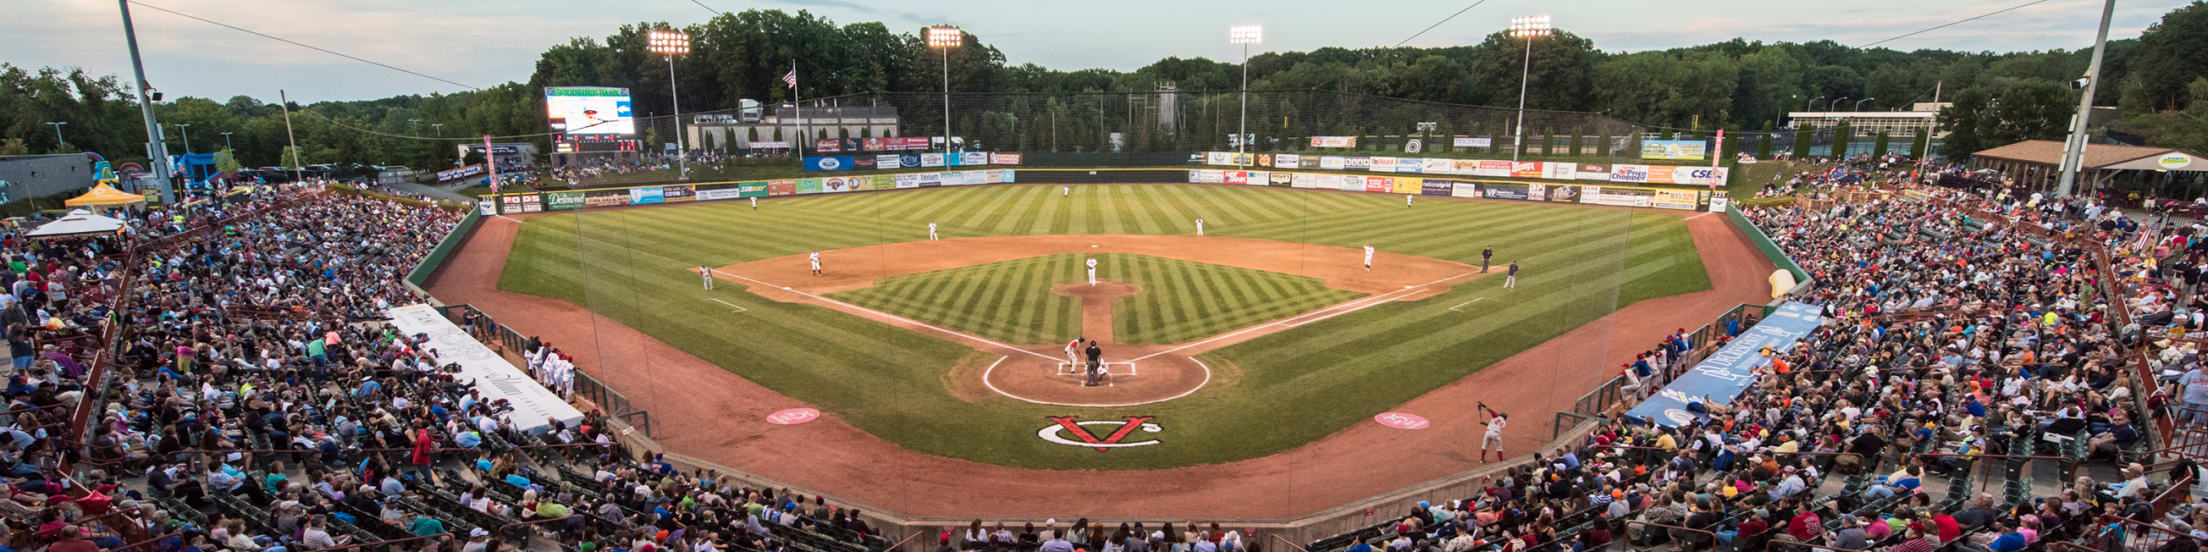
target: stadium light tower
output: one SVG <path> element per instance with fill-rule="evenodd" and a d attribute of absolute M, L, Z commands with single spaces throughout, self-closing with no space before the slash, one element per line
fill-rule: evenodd
<path fill-rule="evenodd" d="M 1514 138 L 1513 162 L 1517 161 L 1523 149 L 1523 131 L 1527 86 L 1530 79 L 1530 60 L 1531 46 L 1535 39 L 1551 35 L 1553 31 L 1550 17 L 1546 15 L 1536 16 L 1514 17 L 1511 21 L 1509 33 L 1512 37 L 1524 39 L 1526 44 L 1524 58 L 1522 66 L 1521 95 L 1518 108 L 1517 125 Z"/>
<path fill-rule="evenodd" d="M 667 61 L 670 78 L 670 96 L 674 113 L 674 125 L 678 148 L 678 178 L 686 180 L 688 176 L 686 159 L 687 149 L 684 141 L 679 104 L 679 95 L 676 84 L 673 57 L 680 55 L 687 55 L 690 51 L 690 40 L 686 33 L 680 31 L 654 29 L 648 32 L 648 51 L 663 55 Z"/>
<path fill-rule="evenodd" d="M 69 123 L 65 121 L 59 121 L 57 122 L 45 122 L 46 125 L 53 127 L 57 138 L 57 144 L 66 144 L 65 138 L 62 136 L 61 127 Z"/>
<path fill-rule="evenodd" d="M 1237 153 L 1244 153 L 1250 138 L 1247 132 L 1247 105 L 1249 44 L 1262 43 L 1262 27 L 1257 25 L 1230 26 L 1230 43 L 1241 45 L 1243 55 L 1242 70 L 1240 127 L 1236 139 Z"/>
<path fill-rule="evenodd" d="M 939 49 L 942 53 L 942 93 L 944 117 L 944 151 L 946 156 L 951 155 L 950 109 L 948 95 L 948 53 L 950 49 L 962 46 L 963 33 L 961 29 L 948 25 L 940 25 L 927 28 L 926 40 L 928 47 Z"/>

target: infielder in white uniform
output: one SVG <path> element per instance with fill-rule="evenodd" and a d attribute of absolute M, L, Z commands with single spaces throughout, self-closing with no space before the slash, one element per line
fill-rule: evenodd
<path fill-rule="evenodd" d="M 934 221 L 927 224 L 929 240 L 934 241 L 938 240 L 937 224 Z"/>
<path fill-rule="evenodd" d="M 1486 462 L 1487 450 L 1492 447 L 1495 451 L 1497 461 L 1505 458 L 1502 447 L 1502 433 L 1507 423 L 1507 415 L 1493 410 L 1482 402 L 1476 405 L 1490 417 L 1485 423 L 1486 427 L 1481 447 L 1481 462 Z"/>
<path fill-rule="evenodd" d="M 1088 284 L 1093 287 L 1097 281 L 1097 272 L 1098 262 L 1093 256 L 1086 260 Z"/>
<path fill-rule="evenodd" d="M 709 291 L 713 289 L 713 278 L 709 267 L 702 265 L 698 267 L 701 277 L 703 289 Z"/>
<path fill-rule="evenodd" d="M 821 256 L 818 251 L 812 251 L 809 255 L 810 267 L 812 275 L 817 276 L 823 275 Z"/>
<path fill-rule="evenodd" d="M 1205 224 L 1202 218 L 1195 219 L 1196 233 L 1199 237 L 1203 236 Z"/>
<path fill-rule="evenodd" d="M 1366 271 L 1370 271 L 1371 267 L 1372 267 L 1375 249 L 1369 242 L 1363 246 L 1364 256 L 1363 264 Z"/>

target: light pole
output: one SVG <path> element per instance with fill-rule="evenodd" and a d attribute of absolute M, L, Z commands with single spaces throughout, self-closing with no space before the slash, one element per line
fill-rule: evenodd
<path fill-rule="evenodd" d="M 1826 96 L 1817 96 L 1805 104 L 1805 111 L 1810 111 L 1814 109 L 1814 105 L 1816 101 L 1822 100 L 1826 98 Z"/>
<path fill-rule="evenodd" d="M 179 128 L 182 135 L 183 145 L 186 156 L 191 154 L 189 140 L 188 127 L 192 125 L 188 123 L 179 123 L 175 125 Z"/>
<path fill-rule="evenodd" d="M 442 123 L 430 123 L 435 131 L 437 136 L 440 137 L 442 136 L 441 128 L 445 125 Z"/>
<path fill-rule="evenodd" d="M 1237 153 L 1245 153 L 1249 136 L 1247 132 L 1247 102 L 1249 45 L 1262 42 L 1262 27 L 1257 25 L 1230 26 L 1230 43 L 1241 45 L 1243 55 L 1242 70 L 1240 126 L 1236 138 Z"/>
<path fill-rule="evenodd" d="M 1553 29 L 1549 15 L 1538 16 L 1514 17 L 1511 21 L 1509 32 L 1512 37 L 1524 39 L 1526 44 L 1524 58 L 1522 66 L 1521 95 L 1518 107 L 1517 123 L 1514 136 L 1513 162 L 1517 161 L 1523 149 L 1523 129 L 1527 86 L 1530 79 L 1530 60 L 1531 46 L 1535 38 L 1551 35 Z"/>
<path fill-rule="evenodd" d="M 2082 78 L 2082 92 L 2078 110 L 2071 120 L 2055 194 L 2057 198 L 2071 195 L 2082 163 L 2082 158 L 2088 137 L 2088 129 L 2093 99 L 2097 90 L 2098 80 L 2115 1 L 2106 0 L 2099 23 L 2096 40 L 2086 73 Z"/>
<path fill-rule="evenodd" d="M 220 134 L 223 136 L 226 150 L 232 149 L 231 140 L 231 136 L 234 132 L 221 132 Z"/>
<path fill-rule="evenodd" d="M 1861 111 L 1862 104 L 1866 102 L 1876 100 L 1875 96 L 1874 98 L 1865 98 L 1856 102 L 1853 110 L 1859 112 Z"/>
<path fill-rule="evenodd" d="M 1836 111 L 1837 106 L 1838 102 L 1848 99 L 1847 97 L 1839 97 L 1834 99 L 1828 104 L 1827 111 Z"/>
<path fill-rule="evenodd" d="M 940 49 L 942 64 L 942 92 L 944 119 L 944 149 L 946 157 L 951 154 L 951 120 L 948 96 L 948 50 L 962 45 L 962 32 L 958 27 L 947 25 L 931 26 L 927 30 L 926 40 L 929 47 Z"/>
<path fill-rule="evenodd" d="M 687 150 L 682 133 L 681 119 L 673 59 L 676 55 L 685 55 L 691 52 L 688 35 L 680 31 L 653 29 L 648 33 L 648 50 L 666 57 L 670 77 L 670 96 L 674 113 L 674 125 L 678 149 L 678 178 L 686 180 L 688 176 L 687 169 Z"/>
<path fill-rule="evenodd" d="M 61 132 L 61 126 L 68 124 L 66 121 L 61 121 L 57 122 L 46 122 L 46 124 L 54 128 L 56 135 L 58 144 L 66 145 L 66 141 Z"/>
<path fill-rule="evenodd" d="M 137 97 L 147 136 L 147 154 L 164 204 L 174 199 L 170 181 L 174 173 L 170 164 L 161 128 L 153 108 L 158 93 L 147 81 L 140 51 L 135 36 L 133 20 L 130 13 L 128 0 L 118 0 L 124 34 L 132 62 L 136 85 Z"/>

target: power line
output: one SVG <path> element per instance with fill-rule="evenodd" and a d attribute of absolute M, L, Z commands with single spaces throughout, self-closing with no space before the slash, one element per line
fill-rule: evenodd
<path fill-rule="evenodd" d="M 1984 18 L 2042 3 L 2049 0 L 2033 0 L 2022 4 L 1962 19 L 1870 43 L 1857 46 L 1866 49 L 1890 42 Z"/>
<path fill-rule="evenodd" d="M 1478 0 L 1447 17 L 1440 20 L 1426 28 L 1397 43 L 1395 46 L 1401 46 L 1410 41 L 1470 10 L 1486 2 L 1488 0 Z"/>
<path fill-rule="evenodd" d="M 214 25 L 272 40 L 381 67 L 392 70 L 472 90 L 481 90 L 481 88 L 372 60 L 308 44 L 189 14 L 135 0 L 129 0 L 131 4 Z"/>
<path fill-rule="evenodd" d="M 690 0 L 695 4 L 702 8 L 706 9 L 713 12 L 717 15 L 725 15 L 725 13 L 704 3 L 700 0 Z"/>

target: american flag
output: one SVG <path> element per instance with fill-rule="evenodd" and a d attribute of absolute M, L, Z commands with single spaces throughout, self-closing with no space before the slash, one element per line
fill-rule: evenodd
<path fill-rule="evenodd" d="M 797 73 L 794 68 L 781 78 L 789 87 L 794 89 L 797 85 Z"/>

